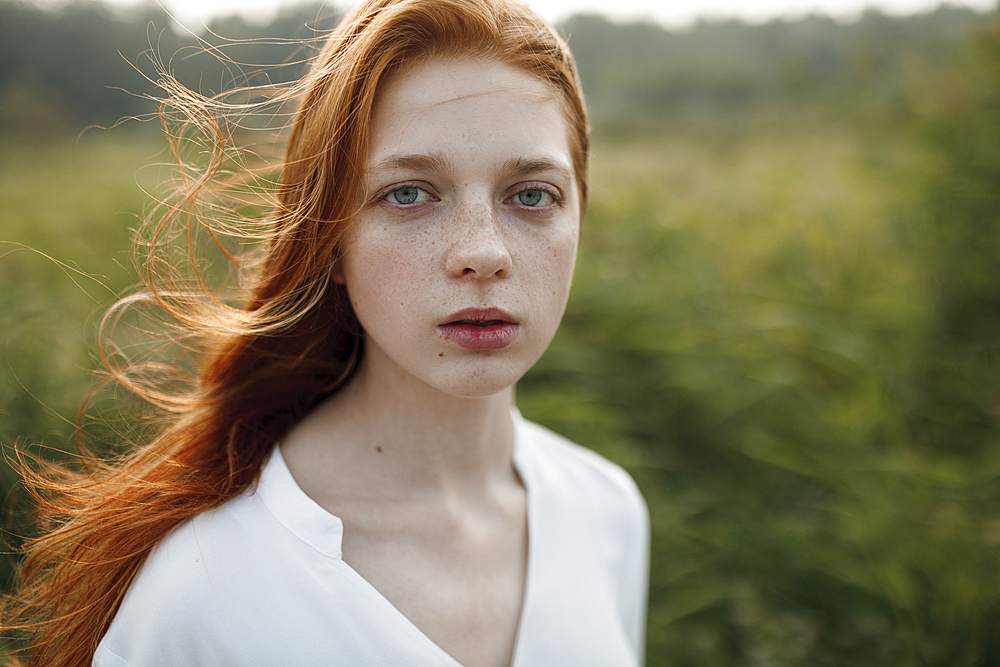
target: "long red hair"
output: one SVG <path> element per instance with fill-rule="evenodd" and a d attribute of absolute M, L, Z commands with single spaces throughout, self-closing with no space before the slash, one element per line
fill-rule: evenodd
<path fill-rule="evenodd" d="M 347 17 L 326 41 L 304 79 L 278 96 L 278 102 L 295 100 L 297 106 L 280 172 L 255 250 L 239 252 L 254 221 L 238 206 L 225 209 L 214 185 L 229 183 L 230 201 L 246 201 L 254 171 L 233 152 L 232 137 L 240 127 L 225 120 L 256 107 L 226 98 L 199 98 L 164 73 L 160 83 L 168 93 L 160 110 L 181 177 L 174 201 L 152 218 L 140 249 L 144 292 L 115 304 L 102 320 L 101 345 L 106 384 L 123 389 L 146 405 L 147 420 L 118 433 L 117 457 L 89 455 L 83 427 L 87 398 L 78 425 L 81 454 L 72 466 L 50 464 L 19 454 L 24 483 L 38 501 L 41 533 L 25 546 L 14 593 L 6 598 L 0 620 L 5 631 L 23 634 L 27 665 L 88 666 L 128 587 L 151 549 L 180 522 L 228 501 L 251 486 L 275 441 L 300 417 L 350 379 L 363 353 L 363 335 L 341 286 L 330 278 L 361 187 L 374 98 L 386 78 L 425 57 L 459 55 L 497 59 L 547 81 L 564 105 L 577 179 L 585 202 L 588 152 L 588 124 L 578 76 L 567 46 L 551 27 L 524 5 L 510 0 L 368 0 Z M 224 293 L 210 287 L 198 239 L 208 239 L 239 272 L 238 286 Z M 197 171 L 187 162 L 185 149 L 195 136 L 207 138 L 209 160 Z M 144 358 L 128 361 L 117 337 L 130 327 L 139 331 Z M 152 346 L 151 330 L 167 331 L 167 346 Z M 147 313 L 136 323 L 135 310 Z M 179 117 L 181 129 L 167 121 Z"/>

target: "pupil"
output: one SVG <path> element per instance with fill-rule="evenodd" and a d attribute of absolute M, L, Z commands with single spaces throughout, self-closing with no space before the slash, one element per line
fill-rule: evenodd
<path fill-rule="evenodd" d="M 401 188 L 394 191 L 394 196 L 398 204 L 410 204 L 416 201 L 418 194 L 417 188 L 413 187 L 404 187 L 406 188 Z"/>
<path fill-rule="evenodd" d="M 541 201 L 542 195 L 542 191 L 538 190 L 524 190 L 518 194 L 518 199 L 522 205 L 531 206 L 536 206 Z"/>

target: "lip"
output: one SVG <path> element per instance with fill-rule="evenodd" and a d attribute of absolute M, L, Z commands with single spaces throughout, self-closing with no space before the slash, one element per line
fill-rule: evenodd
<path fill-rule="evenodd" d="M 519 324 L 512 315 L 498 308 L 470 308 L 459 311 L 448 316 L 437 327 L 444 338 L 467 350 L 498 350 L 507 347 L 518 334 Z"/>

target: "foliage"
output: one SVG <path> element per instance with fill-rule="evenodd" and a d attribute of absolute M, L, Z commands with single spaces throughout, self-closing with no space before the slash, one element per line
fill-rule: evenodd
<path fill-rule="evenodd" d="M 946 63 L 955 58 L 969 32 L 984 24 L 984 15 L 971 10 L 943 5 L 933 13 L 893 18 L 870 9 L 857 22 L 839 23 L 823 15 L 751 25 L 735 21 L 703 21 L 687 29 L 671 31 L 650 22 L 616 23 L 598 15 L 571 16 L 562 26 L 578 61 L 597 127 L 621 133 L 641 122 L 672 115 L 695 116 L 821 105 L 843 111 L 899 103 L 915 70 Z M 196 35 L 179 29 L 163 10 L 147 4 L 127 12 L 80 0 L 48 12 L 14 0 L 0 1 L 0 132 L 45 132 L 39 124 L 39 111 L 51 116 L 46 125 L 77 128 L 93 123 L 107 125 L 125 116 L 145 116 L 156 111 L 148 96 L 156 93 L 151 59 L 164 59 L 179 81 L 204 92 L 217 92 L 234 84 L 290 81 L 300 74 L 302 61 L 316 45 L 310 41 L 335 24 L 337 12 L 325 3 L 284 7 L 268 25 L 251 24 L 238 16 L 217 18 Z"/>
<path fill-rule="evenodd" d="M 0 135 L 45 135 L 53 126 L 80 129 L 91 124 L 110 125 L 126 117 L 152 118 L 155 114 L 156 77 L 153 61 L 166 61 L 166 67 L 179 81 L 208 95 L 238 85 L 288 82 L 302 74 L 302 60 L 311 54 L 310 40 L 316 38 L 320 29 L 334 26 L 338 14 L 324 5 L 300 5 L 282 9 L 268 26 L 251 26 L 238 16 L 215 19 L 198 35 L 180 31 L 163 9 L 151 4 L 141 5 L 129 12 L 117 11 L 99 3 L 76 1 L 51 11 L 9 0 L 0 0 Z M 51 117 L 40 126 L 39 111 Z"/>
<path fill-rule="evenodd" d="M 658 118 L 666 114 L 704 115 L 737 111 L 744 112 L 779 107 L 820 105 L 840 112 L 862 103 L 885 106 L 899 100 L 914 69 L 928 63 L 943 64 L 955 56 L 968 33 L 983 24 L 983 16 L 970 10 L 943 5 L 934 12 L 906 17 L 890 17 L 869 9 L 856 22 L 840 23 L 819 14 L 795 20 L 776 20 L 760 25 L 748 25 L 738 21 L 702 21 L 690 28 L 671 32 L 652 23 L 617 24 L 597 15 L 573 16 L 562 25 L 577 58 L 593 111 L 605 126 L 634 123 L 635 117 Z"/>
<path fill-rule="evenodd" d="M 602 141 L 595 152 L 597 183 L 574 293 L 563 332 L 519 394 L 527 413 L 629 465 L 650 501 L 655 534 L 648 662 L 654 665 L 993 665 L 1000 657 L 996 626 L 1000 613 L 997 544 L 1000 343 L 996 337 L 1000 281 L 998 235 L 1000 43 L 995 32 L 975 37 L 976 59 L 926 74 L 955 84 L 944 91 L 912 90 L 908 126 L 863 123 L 811 125 L 800 115 L 733 126 L 722 122 L 667 122 L 642 142 Z"/>
<path fill-rule="evenodd" d="M 595 198 L 566 329 L 520 395 L 542 403 L 527 412 L 629 464 L 649 497 L 656 535 L 649 664 L 779 664 L 784 665 L 903 664 L 914 637 L 893 617 L 898 603 L 892 580 L 910 557 L 923 506 L 896 502 L 897 493 L 918 493 L 907 485 L 913 466 L 900 442 L 886 442 L 899 410 L 894 394 L 928 314 L 922 300 L 923 274 L 909 239 L 895 229 L 904 215 L 919 216 L 917 194 L 903 186 L 910 162 L 928 159 L 900 139 L 872 157 L 858 132 L 802 128 L 794 132 L 764 124 L 724 146 L 707 147 L 686 128 L 674 130 L 648 147 L 599 145 Z"/>
<path fill-rule="evenodd" d="M 160 144 L 143 137 L 89 133 L 76 142 L 64 136 L 44 143 L 6 142 L 0 146 L 0 207 L 3 217 L 0 245 L 0 441 L 6 447 L 18 440 L 22 444 L 37 443 L 56 455 L 70 443 L 76 410 L 92 381 L 87 372 L 99 365 L 94 357 L 97 322 L 105 308 L 134 281 L 128 251 L 131 234 L 143 205 L 143 194 L 135 181 L 141 167 L 156 154 Z M 10 509 L 17 513 L 9 527 L 15 543 L 27 527 L 21 496 L 9 496 L 16 486 L 9 466 L 0 469 Z M 9 561 L 1 560 L 0 581 L 9 580 Z"/>

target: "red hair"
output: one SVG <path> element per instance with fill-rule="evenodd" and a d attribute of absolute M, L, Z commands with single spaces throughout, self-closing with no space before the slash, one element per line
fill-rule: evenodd
<path fill-rule="evenodd" d="M 106 380 L 146 402 L 154 416 L 146 436 L 120 437 L 118 458 L 90 457 L 78 425 L 81 455 L 73 468 L 19 457 L 26 484 L 40 504 L 42 534 L 26 545 L 15 592 L 4 601 L 3 629 L 25 633 L 27 665 L 88 666 L 128 587 L 151 549 L 180 522 L 228 501 L 252 485 L 275 441 L 299 418 L 350 379 L 362 356 L 363 338 L 344 291 L 330 278 L 362 183 L 374 97 L 389 75 L 426 57 L 458 55 L 496 59 L 547 81 L 563 103 L 576 175 L 585 202 L 589 128 L 578 77 L 568 48 L 551 27 L 524 5 L 510 0 L 368 0 L 347 17 L 327 40 L 304 79 L 277 99 L 298 101 L 277 187 L 257 254 L 225 253 L 242 274 L 241 287 L 224 298 L 207 286 L 196 239 L 206 237 L 219 248 L 246 241 L 247 220 L 222 212 L 212 184 L 220 181 L 234 154 L 229 139 L 233 127 L 219 121 L 227 112 L 244 112 L 253 105 L 235 106 L 221 98 L 199 98 L 165 74 L 161 84 L 170 94 L 160 110 L 182 178 L 176 199 L 150 227 L 142 258 L 145 292 L 112 306 L 100 326 Z M 149 307 L 167 324 L 167 346 L 137 362 L 122 361 L 122 346 L 113 344 L 135 306 Z M 193 175 L 183 156 L 192 126 L 209 140 L 209 165 Z M 171 113 L 181 114 L 182 131 L 170 130 Z M 243 197 L 249 167 L 234 170 L 243 180 Z"/>

